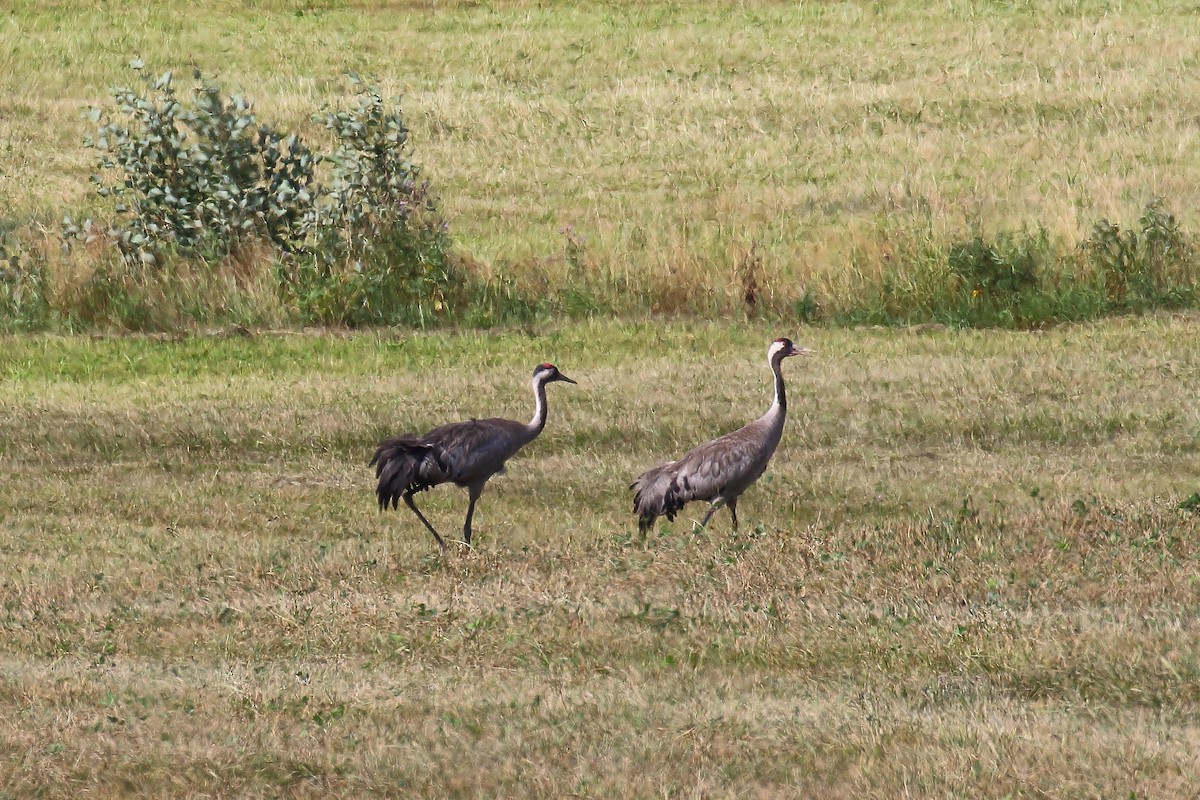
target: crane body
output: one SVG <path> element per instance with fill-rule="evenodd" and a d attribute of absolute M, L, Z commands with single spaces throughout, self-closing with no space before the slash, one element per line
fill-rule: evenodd
<path fill-rule="evenodd" d="M 786 392 L 781 370 L 782 361 L 787 357 L 812 354 L 811 350 L 796 347 L 788 338 L 774 340 L 768 350 L 768 363 L 774 375 L 774 398 L 771 406 L 763 416 L 740 429 L 695 447 L 681 458 L 651 468 L 637 477 L 629 487 L 635 492 L 634 511 L 639 517 L 639 530 L 644 533 L 652 526 L 658 517 L 665 516 L 670 520 L 691 500 L 709 501 L 710 506 L 700 524 L 702 529 L 720 507 L 727 506 L 730 510 L 734 530 L 738 528 L 737 509 L 738 499 L 765 471 L 781 439 L 787 412 Z"/>
<path fill-rule="evenodd" d="M 546 363 L 536 367 L 531 381 L 536 402 L 534 416 L 528 424 L 502 418 L 475 419 L 438 426 L 421 436 L 406 434 L 380 442 L 370 464 L 376 467 L 376 495 L 381 509 L 396 508 L 401 499 L 432 534 L 442 550 L 446 549 L 445 541 L 417 507 L 413 498 L 415 494 L 443 483 L 452 483 L 468 490 L 469 502 L 463 530 L 463 542 L 470 544 L 475 506 L 488 480 L 495 475 L 504 473 L 506 461 L 538 436 L 544 428 L 547 414 L 545 384 L 559 381 L 576 384 L 553 365 Z"/>

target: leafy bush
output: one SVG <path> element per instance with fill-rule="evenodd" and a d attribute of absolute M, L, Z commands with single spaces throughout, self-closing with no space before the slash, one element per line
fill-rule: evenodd
<path fill-rule="evenodd" d="M 155 79 L 143 75 L 149 94 L 123 87 L 111 90 L 121 121 L 114 121 L 99 109 L 92 109 L 89 116 L 100 125 L 96 135 L 84 143 L 100 151 L 100 174 L 92 177 L 100 195 L 113 197 L 124 220 L 113 229 L 124 256 L 153 264 L 156 251 L 168 245 L 210 256 L 226 255 L 251 239 L 264 238 L 289 251 L 304 238 L 314 204 L 311 187 L 318 158 L 294 134 L 286 136 L 259 122 L 249 101 L 237 95 L 225 99 L 216 83 L 204 81 L 198 70 L 193 73 L 197 83 L 190 105 L 178 99 L 171 71 Z M 131 65 L 141 71 L 140 60 Z"/>
<path fill-rule="evenodd" d="M 420 168 L 412 161 L 408 141 L 408 130 L 398 108 L 390 108 L 377 91 L 352 73 L 349 78 L 356 89 L 356 105 L 348 110 L 327 109 L 313 118 L 333 134 L 337 146 L 326 159 L 332 166 L 328 180 L 322 188 L 310 231 L 322 240 L 321 254 L 360 256 L 388 248 L 396 239 L 415 227 L 424 233 L 434 227 L 423 223 L 419 216 L 435 212 L 427 181 L 421 179 Z"/>
<path fill-rule="evenodd" d="M 310 149 L 297 134 L 286 134 L 259 121 L 249 101 L 238 95 L 226 97 L 218 85 L 193 72 L 197 84 L 189 102 L 177 94 L 172 73 L 143 77 L 144 89 L 114 88 L 115 114 L 91 110 L 100 129 L 87 143 L 101 152 L 99 174 L 93 178 L 101 195 L 114 198 L 119 220 L 112 229 L 121 254 L 133 270 L 152 269 L 176 258 L 222 259 L 269 242 L 279 291 L 304 321 L 353 324 L 401 322 L 423 325 L 448 314 L 464 279 L 448 266 L 449 235 L 409 149 L 408 132 L 398 106 L 351 74 L 357 103 L 348 110 L 326 109 L 313 118 L 331 133 L 332 151 L 325 154 Z M 82 237 L 82 229 L 68 219 L 64 230 L 69 239 Z M 130 66 L 141 72 L 145 65 L 135 60 Z"/>
<path fill-rule="evenodd" d="M 408 147 L 408 131 L 398 108 L 391 108 L 375 89 L 351 74 L 351 82 L 356 88 L 356 105 L 348 110 L 327 109 L 313 118 L 332 133 L 337 146 L 323 159 L 329 166 L 328 182 L 319 187 L 303 250 L 279 266 L 280 285 L 305 318 L 324 323 L 355 325 L 394 322 L 422 325 L 447 316 L 464 288 L 465 278 L 447 259 L 450 242 L 446 224 L 439 218 L 426 181 L 422 179 Z"/>

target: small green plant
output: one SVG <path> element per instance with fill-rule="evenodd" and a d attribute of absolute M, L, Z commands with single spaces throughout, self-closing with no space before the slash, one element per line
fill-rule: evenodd
<path fill-rule="evenodd" d="M 803 296 L 792 304 L 792 312 L 796 320 L 808 324 L 817 323 L 822 317 L 822 310 L 816 295 L 812 289 L 805 289 Z"/>
<path fill-rule="evenodd" d="M 951 274 L 958 278 L 972 297 L 993 297 L 998 294 L 1006 295 L 1034 289 L 1038 286 L 1037 263 L 1034 244 L 1045 237 L 1044 231 L 1040 236 L 1017 238 L 1009 234 L 1003 234 L 994 241 L 988 241 L 979 236 L 952 244 L 948 256 L 948 264 Z"/>
<path fill-rule="evenodd" d="M 13 234 L 11 225 L 0 223 L 0 330 L 26 330 L 44 326 L 49 317 L 50 311 L 46 295 L 45 265 L 42 260 L 31 255 Z"/>
<path fill-rule="evenodd" d="M 1126 304 L 1131 285 L 1136 286 L 1141 283 L 1139 260 L 1137 256 L 1138 242 L 1136 233 L 1132 231 L 1122 231 L 1119 226 L 1102 219 L 1093 227 L 1091 235 L 1083 244 L 1082 248 L 1089 259 L 1100 268 L 1104 278 L 1106 298 L 1111 305 L 1120 306 Z"/>
<path fill-rule="evenodd" d="M 1106 303 L 1111 310 L 1138 310 L 1159 306 L 1180 306 L 1194 300 L 1196 291 L 1194 243 L 1161 199 L 1155 198 L 1146 204 L 1135 229 L 1125 229 L 1105 219 L 1094 224 L 1090 237 L 1079 246 L 1083 257 L 1102 276 Z"/>
<path fill-rule="evenodd" d="M 336 143 L 332 153 L 324 158 L 330 168 L 329 178 L 320 189 L 310 233 L 318 239 L 322 254 L 361 256 L 394 247 L 398 238 L 418 229 L 425 234 L 445 227 L 440 220 L 428 218 L 436 212 L 428 182 L 421 175 L 421 168 L 413 161 L 409 143 L 409 131 L 400 112 L 398 99 L 389 102 L 356 74 L 350 72 L 349 79 L 356 92 L 355 105 L 349 109 L 326 109 L 313 118 L 333 134 Z"/>

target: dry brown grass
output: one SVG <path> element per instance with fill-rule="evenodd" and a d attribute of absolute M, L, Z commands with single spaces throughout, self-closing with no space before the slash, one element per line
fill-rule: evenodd
<path fill-rule="evenodd" d="M 625 483 L 639 468 L 756 415 L 768 402 L 764 349 L 773 329 L 597 324 L 495 335 L 461 334 L 152 339 L 6 338 L 0 351 L 0 785 L 9 797 L 648 796 L 717 797 L 1191 796 L 1200 792 L 1196 709 L 1200 699 L 1200 522 L 1176 503 L 1198 489 L 1195 318 L 1159 316 L 1031 334 L 804 330 L 792 333 L 820 355 L 788 366 L 794 414 L 769 474 L 743 500 L 743 534 L 731 534 L 724 512 L 700 535 L 683 520 L 638 540 Z M 476 520 L 478 550 L 442 558 L 410 515 L 377 513 L 365 460 L 378 436 L 468 415 L 527 415 L 527 368 L 549 357 L 582 383 L 553 393 L 547 431 L 484 495 Z M 465 497 L 444 487 L 421 500 L 447 534 L 461 522 Z"/>
<path fill-rule="evenodd" d="M 756 242 L 762 257 L 764 302 L 785 309 L 808 290 L 843 304 L 885 276 L 910 280 L 896 253 L 915 242 L 944 243 L 957 236 L 1043 224 L 1058 247 L 1070 249 L 1101 217 L 1128 223 L 1152 195 L 1162 195 L 1192 228 L 1200 196 L 1196 73 L 1189 65 L 1200 19 L 1186 3 L 983 2 L 858 4 L 690 3 L 432 5 L 379 3 L 243 4 L 208 2 L 182 25 L 173 4 L 19 3 L 0 25 L 0 142 L 0 212 L 58 220 L 63 210 L 88 205 L 90 157 L 78 144 L 87 130 L 79 111 L 105 99 L 105 86 L 132 80 L 123 64 L 133 55 L 182 74 L 192 62 L 254 97 L 263 116 L 314 133 L 308 115 L 347 91 L 337 74 L 350 68 L 377 75 L 384 92 L 404 94 L 418 156 L 437 186 L 462 247 L 491 274 L 503 273 L 528 292 L 555 291 L 571 279 L 566 228 L 584 245 L 590 279 L 669 311 L 681 305 L 709 310 L 740 308 L 737 257 Z"/>

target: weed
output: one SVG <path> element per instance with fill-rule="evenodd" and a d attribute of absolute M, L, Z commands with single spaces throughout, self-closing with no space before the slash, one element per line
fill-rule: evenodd
<path fill-rule="evenodd" d="M 736 278 L 740 286 L 741 301 L 748 316 L 753 316 L 758 308 L 760 289 L 758 277 L 762 270 L 762 261 L 758 246 L 758 241 L 753 241 L 748 249 L 739 257 L 736 268 Z"/>
<path fill-rule="evenodd" d="M 1036 289 L 1038 284 L 1036 250 L 1044 249 L 1046 238 L 1044 231 L 1033 237 L 1022 237 L 1019 241 L 1009 234 L 988 242 L 979 236 L 951 245 L 948 255 L 948 265 L 951 275 L 961 282 L 962 288 L 972 299 L 993 298 Z"/>
<path fill-rule="evenodd" d="M 47 297 L 49 289 L 46 280 L 46 270 L 44 261 L 27 251 L 16 237 L 12 235 L 11 229 L 0 221 L 0 330 L 15 331 L 40 329 L 49 324 L 52 315 Z"/>
<path fill-rule="evenodd" d="M 1186 305 L 1195 300 L 1197 288 L 1197 277 L 1194 267 L 1195 248 L 1191 236 L 1184 231 L 1161 199 L 1155 198 L 1146 205 L 1135 229 L 1122 230 L 1120 226 L 1107 220 L 1101 220 L 1094 225 L 1090 236 L 1080 246 L 1083 258 L 1102 278 L 1107 306 L 1114 310 L 1141 310 L 1162 306 L 1168 307 Z"/>
<path fill-rule="evenodd" d="M 822 311 L 815 294 L 811 289 L 806 289 L 801 297 L 793 303 L 791 311 L 796 320 L 805 324 L 814 324 L 822 319 Z"/>

